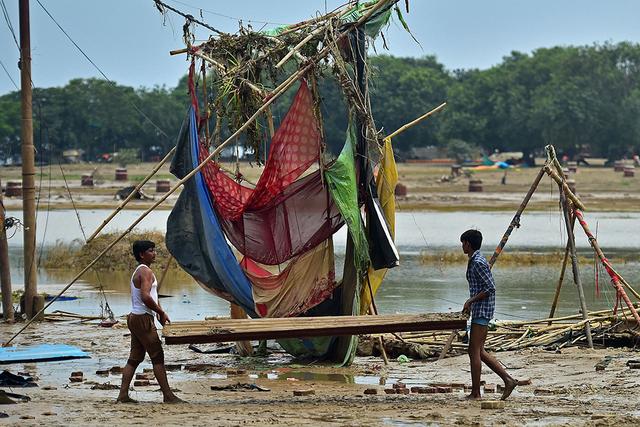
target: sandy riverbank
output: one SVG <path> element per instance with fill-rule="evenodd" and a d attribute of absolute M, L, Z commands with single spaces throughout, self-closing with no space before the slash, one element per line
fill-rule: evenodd
<path fill-rule="evenodd" d="M 386 367 L 379 358 L 359 357 L 350 368 L 337 368 L 320 363 L 293 360 L 284 354 L 274 353 L 267 358 L 243 358 L 233 355 L 208 355 L 196 353 L 184 346 L 165 346 L 167 364 L 182 364 L 182 370 L 169 372 L 170 383 L 188 403 L 180 406 L 162 405 L 157 386 L 136 387 L 131 396 L 143 402 L 137 405 L 117 405 L 113 403 L 118 390 L 91 390 L 95 384 L 120 384 L 120 375 L 98 376 L 95 371 L 123 365 L 128 353 L 128 330 L 121 325 L 111 329 L 80 323 L 42 323 L 30 328 L 17 339 L 17 344 L 58 343 L 77 345 L 92 355 L 90 359 L 10 365 L 4 367 L 14 372 L 25 371 L 37 377 L 39 388 L 16 388 L 11 391 L 31 396 L 31 402 L 0 406 L 9 416 L 1 421 L 8 425 L 116 425 L 135 424 L 168 425 L 362 425 L 565 425 L 638 425 L 640 418 L 639 375 L 625 365 L 627 360 L 640 358 L 639 352 L 626 349 L 608 349 L 592 350 L 572 348 L 556 353 L 535 349 L 499 353 L 498 357 L 518 379 L 531 379 L 531 385 L 519 386 L 501 411 L 481 409 L 480 402 L 465 401 L 463 391 L 433 394 L 385 395 L 384 389 L 401 380 L 409 387 L 440 383 L 470 383 L 467 356 L 450 357 L 438 362 L 414 361 L 404 364 L 393 361 Z M 210 387 L 238 383 L 257 383 L 271 391 L 212 391 Z M 84 383 L 70 383 L 68 378 L 72 371 L 84 371 Z M 21 326 L 1 324 L 2 336 L 7 337 Z M 315 395 L 294 398 L 293 390 L 314 389 Z M 595 365 L 606 357 L 613 358 L 605 370 L 596 372 Z M 499 383 L 499 378 L 487 371 L 483 377 L 489 385 Z M 498 394 L 485 393 L 484 399 L 497 400 Z M 377 389 L 377 395 L 363 394 L 366 388 Z M 148 360 L 138 370 L 149 367 Z"/>
<path fill-rule="evenodd" d="M 399 182 L 407 187 L 407 196 L 397 197 L 398 211 L 439 210 L 511 211 L 517 208 L 537 174 L 539 168 L 521 168 L 509 170 L 505 186 L 500 183 L 505 171 L 475 171 L 472 176 L 483 181 L 483 193 L 468 193 L 468 178 L 461 177 L 449 182 L 441 182 L 441 178 L 450 173 L 450 168 L 418 164 L 398 163 Z M 112 164 L 96 164 L 64 165 L 65 173 L 76 207 L 85 209 L 112 208 L 117 206 L 119 202 L 113 198 L 118 189 L 138 183 L 154 167 L 152 163 L 128 166 L 128 181 L 115 181 L 115 170 L 117 166 Z M 589 211 L 636 211 L 640 205 L 640 177 L 625 178 L 622 173 L 615 173 L 612 168 L 581 168 L 570 178 L 575 179 L 578 192 Z M 59 166 L 53 165 L 39 169 L 36 181 L 40 189 L 40 209 L 67 209 L 72 207 Z M 558 201 L 557 186 L 548 178 L 544 178 L 529 205 L 528 210 L 544 210 L 557 207 Z M 176 181 L 165 165 L 142 189 L 157 200 L 162 195 L 155 192 L 156 179 L 170 179 L 173 185 Z M 9 181 L 20 180 L 21 170 L 16 167 L 2 167 L 2 185 Z M 240 169 L 250 182 L 256 182 L 262 169 L 242 163 Z M 90 172 L 97 167 L 94 177 L 95 187 L 80 187 L 80 176 Z M 21 208 L 21 197 L 5 198 L 5 204 L 8 210 Z M 149 208 L 155 200 L 131 201 L 130 207 L 137 209 Z M 177 198 L 177 191 L 161 205 L 161 209 L 170 209 Z M 235 165 L 228 165 L 230 169 L 235 169 Z"/>

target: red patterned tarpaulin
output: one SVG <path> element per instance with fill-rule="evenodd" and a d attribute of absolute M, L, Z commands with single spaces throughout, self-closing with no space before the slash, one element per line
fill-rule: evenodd
<path fill-rule="evenodd" d="M 298 178 L 314 163 L 319 159 L 320 136 L 319 127 L 314 115 L 312 95 L 305 82 L 301 81 L 300 87 L 287 114 L 272 139 L 268 159 L 263 172 L 255 188 L 253 189 L 243 186 L 220 170 L 220 166 L 213 162 L 209 163 L 202 171 L 209 189 L 215 201 L 217 211 L 222 218 L 232 220 L 238 220 L 246 210 L 254 210 L 262 208 Z"/>
<path fill-rule="evenodd" d="M 335 233 L 344 223 L 339 211 L 324 184 L 319 170 L 296 181 L 287 187 L 263 208 L 258 210 L 246 210 L 238 220 L 230 220 L 219 216 L 220 222 L 229 240 L 237 250 L 249 258 L 263 264 L 273 265 L 282 263 L 315 247 Z"/>

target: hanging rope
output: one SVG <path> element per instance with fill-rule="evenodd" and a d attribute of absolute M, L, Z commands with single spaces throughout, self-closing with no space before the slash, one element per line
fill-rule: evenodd
<path fill-rule="evenodd" d="M 101 280 L 100 275 L 97 269 L 94 269 L 98 283 L 100 292 L 104 302 L 104 307 L 102 301 L 100 305 L 101 307 L 101 316 L 104 320 L 105 316 L 104 315 L 106 311 L 109 321 L 115 321 L 115 317 L 113 312 L 110 307 L 105 293 L 103 284 Z M 79 213 L 77 209 L 68 185 L 64 171 L 61 164 L 58 163 L 61 171 L 65 186 L 73 207 L 82 234 L 86 245 L 87 239 L 85 231 L 80 218 Z"/>

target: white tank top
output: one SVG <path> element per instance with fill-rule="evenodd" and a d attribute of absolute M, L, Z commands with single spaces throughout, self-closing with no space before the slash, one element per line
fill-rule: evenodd
<path fill-rule="evenodd" d="M 143 301 L 141 295 L 141 289 L 135 287 L 133 280 L 139 268 L 144 266 L 144 267 L 150 268 L 143 264 L 139 264 L 136 268 L 133 273 L 130 281 L 132 304 L 132 309 L 131 313 L 139 315 L 144 314 L 149 314 L 153 316 L 154 314 L 153 310 L 146 306 Z M 153 300 L 158 304 L 157 281 L 155 275 L 153 275 L 153 282 L 151 286 L 150 294 Z"/>

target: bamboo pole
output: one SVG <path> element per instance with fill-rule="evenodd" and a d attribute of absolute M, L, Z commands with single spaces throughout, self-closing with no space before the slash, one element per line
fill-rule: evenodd
<path fill-rule="evenodd" d="M 568 187 L 565 180 L 563 180 L 548 164 L 543 167 L 545 171 L 561 188 L 564 193 L 569 198 L 576 208 L 582 210 L 586 210 L 583 204 L 579 199 Z"/>
<path fill-rule="evenodd" d="M 593 348 L 593 343 L 591 333 L 590 325 L 588 321 L 588 314 L 584 292 L 580 276 L 577 256 L 575 246 L 575 238 L 571 224 L 568 200 L 561 188 L 560 199 L 562 206 L 563 214 L 566 226 L 568 241 L 570 252 L 574 282 L 577 288 L 579 300 L 583 318 L 586 321 L 585 326 L 585 331 L 589 348 Z"/>
<path fill-rule="evenodd" d="M 0 283 L 2 295 L 3 321 L 11 323 L 14 321 L 14 310 L 12 300 L 12 290 L 9 258 L 8 253 L 8 246 L 5 225 L 5 220 L 6 212 L 3 204 L 1 186 L 0 182 Z"/>
<path fill-rule="evenodd" d="M 275 68 L 280 68 L 292 56 L 303 46 L 308 42 L 314 37 L 321 33 L 324 29 L 323 27 L 319 27 L 311 32 L 291 49 L 275 66 Z"/>
<path fill-rule="evenodd" d="M 380 347 L 380 351 L 385 365 L 389 365 L 388 355 L 387 357 L 386 351 L 384 347 L 384 343 L 382 335 L 378 335 L 373 339 L 377 340 Z M 372 302 L 369 309 L 369 313 L 372 315 L 378 315 L 377 311 Z"/>
<path fill-rule="evenodd" d="M 640 326 L 640 317 L 634 307 L 626 293 L 620 284 L 619 275 L 613 271 L 610 263 L 600 248 L 596 239 L 591 232 L 582 214 L 579 210 L 575 210 L 575 215 L 587 236 L 592 247 L 595 251 L 610 276 L 614 286 L 617 290 L 618 294 L 628 306 L 639 326 Z"/>
<path fill-rule="evenodd" d="M 253 348 L 251 342 L 252 341 L 245 340 L 236 342 L 236 347 L 240 356 L 247 357 L 253 355 Z M 247 315 L 245 311 L 238 305 L 234 303 L 230 303 L 230 317 L 233 319 L 246 319 Z"/>
<path fill-rule="evenodd" d="M 205 61 L 210 63 L 215 66 L 218 70 L 224 74 L 228 74 L 225 66 L 214 59 L 196 50 L 191 50 L 190 54 L 204 60 Z M 259 95 L 265 97 L 266 91 L 250 81 L 244 78 L 238 79 L 245 84 Z"/>
<path fill-rule="evenodd" d="M 92 234 L 87 240 L 86 243 L 88 243 L 95 238 L 106 225 L 122 210 L 135 195 L 157 172 L 175 152 L 176 148 L 175 145 L 165 156 L 165 157 L 158 162 L 151 171 L 142 181 L 138 183 L 134 189 L 118 206 L 102 223 Z"/>
<path fill-rule="evenodd" d="M 206 64 L 203 58 L 201 68 L 202 78 L 203 101 L 205 113 L 205 141 L 209 142 L 209 124 L 210 114 L 208 98 L 207 90 L 206 77 Z"/>
<path fill-rule="evenodd" d="M 453 341 L 457 335 L 458 331 L 459 330 L 455 330 L 451 332 L 451 333 L 447 339 L 447 340 L 441 352 L 438 357 L 438 361 L 444 359 L 451 348 L 453 343 Z"/>
<path fill-rule="evenodd" d="M 559 280 L 555 292 L 550 311 L 549 318 L 553 318 L 557 305 L 566 270 L 569 253 L 570 249 L 569 242 L 567 242 L 563 260 Z M 571 226 L 573 231 L 575 224 L 575 214 L 571 219 Z M 550 320 L 548 323 L 550 326 L 553 322 Z"/>
<path fill-rule="evenodd" d="M 605 256 L 598 243 L 597 240 L 590 231 L 588 226 L 584 220 L 583 214 L 580 210 L 577 214 L 578 219 L 582 218 L 582 221 L 578 221 L 587 235 L 591 245 L 595 249 L 596 253 L 603 263 L 606 261 L 607 266 L 613 273 L 627 288 L 636 298 L 640 299 L 640 295 L 635 289 L 631 287 L 628 283 L 613 267 Z"/>
<path fill-rule="evenodd" d="M 370 309 L 369 310 L 372 315 L 378 315 L 377 306 L 376 308 L 373 291 L 368 274 L 367 275 L 367 287 L 368 287 L 371 299 Z M 388 365 L 389 363 L 385 348 L 384 347 L 384 343 L 381 335 L 377 337 L 380 346 L 381 352 L 385 365 Z"/>
<path fill-rule="evenodd" d="M 184 183 L 196 174 L 228 144 L 236 139 L 257 118 L 301 76 L 311 69 L 315 63 L 326 56 L 330 51 L 330 47 L 326 46 L 316 56 L 313 61 L 301 69 L 294 73 L 269 94 L 260 108 L 239 128 L 206 157 L 199 165 L 181 179 L 166 193 L 155 203 L 138 217 L 121 235 L 112 242 L 92 261 L 84 268 L 42 309 L 5 343 L 2 345 L 7 346 L 32 323 L 33 319 L 44 312 L 52 304 L 81 277 L 151 212 L 154 210 L 172 194 Z M 367 14 L 363 16 L 340 35 L 338 39 L 345 37 L 351 30 L 366 21 L 368 17 L 391 0 L 380 0 Z"/>
<path fill-rule="evenodd" d="M 495 250 L 489 262 L 490 269 L 492 268 L 498 257 L 501 253 L 508 240 L 513 229 L 520 226 L 520 218 L 534 192 L 535 192 L 544 174 L 544 169 L 540 169 L 538 174 L 524 198 L 512 220 Z"/>
<path fill-rule="evenodd" d="M 394 137 L 412 127 L 419 123 L 425 119 L 438 112 L 444 108 L 447 104 L 447 102 L 444 102 L 428 112 L 408 123 L 407 123 L 396 130 L 386 137 L 385 139 L 390 139 Z"/>
<path fill-rule="evenodd" d="M 173 260 L 173 256 L 169 255 L 169 257 L 165 266 L 163 269 L 160 279 L 158 282 L 157 287 L 157 291 L 159 292 L 161 287 L 165 280 Z"/>

